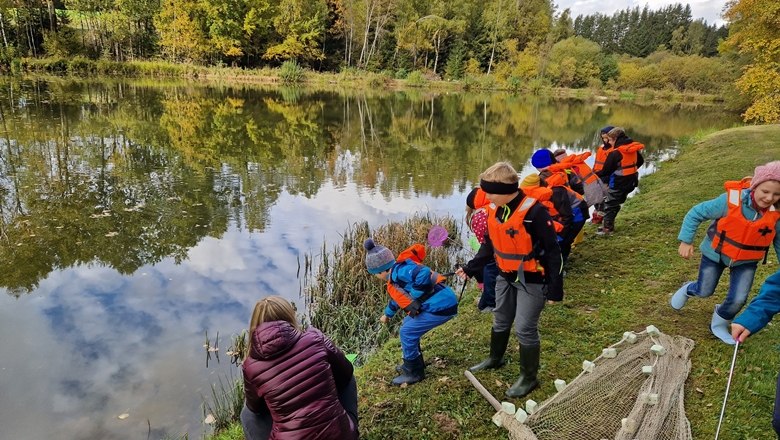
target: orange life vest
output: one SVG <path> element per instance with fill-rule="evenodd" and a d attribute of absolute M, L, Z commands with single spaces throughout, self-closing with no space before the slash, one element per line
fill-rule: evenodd
<path fill-rule="evenodd" d="M 573 154 L 566 157 L 561 163 L 569 165 L 572 170 L 582 181 L 586 185 L 594 183 L 598 178 L 591 168 L 584 161 L 591 156 L 592 152 L 586 152 L 581 154 Z"/>
<path fill-rule="evenodd" d="M 553 224 L 556 233 L 560 233 L 564 227 L 560 222 L 554 220 L 554 219 L 560 215 L 551 200 L 553 192 L 550 188 L 538 186 L 529 186 L 520 188 L 526 196 L 537 200 L 545 207 L 550 215 L 553 219 Z"/>
<path fill-rule="evenodd" d="M 416 316 L 419 312 L 422 304 L 434 294 L 438 291 L 437 285 L 445 281 L 446 277 L 432 270 L 431 273 L 431 289 L 419 297 L 415 298 L 405 290 L 404 285 L 398 282 L 392 282 L 392 271 L 387 283 L 387 291 L 391 298 L 406 312 L 411 316 Z M 426 255 L 425 247 L 422 244 L 416 243 L 411 246 L 400 253 L 396 260 L 399 263 L 410 260 L 417 264 L 419 269 L 423 268 L 422 262 Z"/>
<path fill-rule="evenodd" d="M 599 172 L 603 167 L 606 161 L 607 157 L 612 150 L 612 148 L 608 149 L 605 149 L 603 144 L 597 148 L 596 153 L 594 164 L 592 168 L 593 172 Z"/>
<path fill-rule="evenodd" d="M 770 247 L 774 240 L 776 224 L 780 219 L 780 213 L 772 206 L 762 217 L 752 221 L 744 217 L 742 210 L 742 190 L 750 188 L 750 178 L 746 178 L 740 181 L 727 181 L 724 185 L 727 192 L 727 198 L 728 212 L 726 216 L 718 219 L 712 223 L 707 232 L 712 242 L 712 246 L 719 254 L 727 256 L 734 262 L 743 261 L 765 261 Z"/>
<path fill-rule="evenodd" d="M 614 173 L 615 175 L 622 176 L 629 176 L 637 173 L 638 152 L 644 148 L 644 145 L 635 141 L 631 143 L 616 148 L 622 155 L 622 159 L 619 168 Z"/>
<path fill-rule="evenodd" d="M 529 197 L 525 197 L 518 208 L 513 212 L 505 222 L 501 223 L 497 217 L 497 208 L 490 207 L 488 211 L 488 233 L 494 248 L 494 254 L 497 265 L 502 271 L 507 272 L 523 271 L 528 272 L 543 272 L 543 267 L 532 257 L 533 249 L 531 237 L 527 232 L 524 225 L 524 219 L 530 208 L 536 203 L 536 199 Z"/>

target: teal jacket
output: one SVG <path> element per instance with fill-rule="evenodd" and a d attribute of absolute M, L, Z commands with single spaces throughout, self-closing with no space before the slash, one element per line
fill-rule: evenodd
<path fill-rule="evenodd" d="M 689 210 L 683 220 L 678 240 L 685 243 L 692 244 L 698 227 L 707 220 L 715 220 L 724 217 L 728 214 L 727 192 L 717 198 L 697 204 Z M 716 252 L 709 237 L 705 235 L 700 247 L 701 254 L 713 261 L 720 262 L 729 267 L 732 263 L 729 258 Z M 759 212 L 754 209 L 750 196 L 750 190 L 744 189 L 741 196 L 742 203 L 741 210 L 746 219 L 756 220 L 762 216 Z M 780 258 L 780 221 L 775 226 L 775 236 L 773 244 L 776 253 Z M 750 262 L 743 261 L 734 263 L 734 265 L 744 264 Z"/>
<path fill-rule="evenodd" d="M 780 269 L 777 272 L 767 278 L 761 287 L 759 293 L 742 313 L 735 318 L 733 322 L 743 326 L 753 334 L 765 327 L 772 319 L 775 314 L 780 313 Z"/>
<path fill-rule="evenodd" d="M 421 311 L 437 314 L 453 314 L 457 313 L 458 300 L 451 288 L 442 283 L 435 284 L 431 283 L 431 268 L 418 264 L 410 259 L 397 263 L 391 268 L 390 277 L 394 284 L 408 293 L 414 298 L 418 298 L 432 288 L 436 293 L 421 305 Z M 393 317 L 401 307 L 391 298 L 383 313 L 389 317 Z"/>

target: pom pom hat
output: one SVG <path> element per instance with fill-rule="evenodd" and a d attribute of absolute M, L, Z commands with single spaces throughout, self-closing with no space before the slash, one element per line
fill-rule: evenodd
<path fill-rule="evenodd" d="M 756 187 L 762 183 L 772 180 L 780 182 L 780 161 L 775 161 L 756 167 L 751 182 L 750 191 L 755 190 Z"/>
<path fill-rule="evenodd" d="M 375 244 L 373 240 L 370 238 L 364 242 L 364 247 L 366 251 L 365 263 L 369 273 L 374 274 L 378 274 L 390 269 L 395 262 L 395 257 L 389 249 L 383 246 Z"/>

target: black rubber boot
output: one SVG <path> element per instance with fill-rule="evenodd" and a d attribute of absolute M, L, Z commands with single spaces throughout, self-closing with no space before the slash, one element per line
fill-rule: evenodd
<path fill-rule="evenodd" d="M 395 366 L 395 368 L 396 372 L 401 373 L 405 373 L 406 371 L 404 368 L 405 363 L 403 363 Z M 418 344 L 418 349 L 421 354 L 423 353 L 421 345 Z"/>
<path fill-rule="evenodd" d="M 491 332 L 490 349 L 489 357 L 481 362 L 469 368 L 469 371 L 474 372 L 486 369 L 494 369 L 502 367 L 505 363 L 504 356 L 508 343 L 510 335 L 510 330 L 499 332 L 492 330 Z"/>
<path fill-rule="evenodd" d="M 516 382 L 506 391 L 506 396 L 512 398 L 522 398 L 536 388 L 539 384 L 537 377 L 540 359 L 540 346 L 520 346 L 520 376 Z"/>
<path fill-rule="evenodd" d="M 405 358 L 402 368 L 403 372 L 392 380 L 392 384 L 398 386 L 405 384 L 410 385 L 419 382 L 425 378 L 425 366 L 422 354 L 416 358 L 410 360 Z"/>

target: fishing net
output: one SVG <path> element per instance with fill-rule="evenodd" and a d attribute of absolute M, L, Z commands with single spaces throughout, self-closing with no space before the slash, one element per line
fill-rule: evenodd
<path fill-rule="evenodd" d="M 537 406 L 533 401 L 527 401 L 525 407 L 515 411 L 512 404 L 500 404 L 491 396 L 485 396 L 499 412 L 493 417 L 494 423 L 507 429 L 511 440 L 600 440 L 604 439 L 625 440 L 692 440 L 690 425 L 684 410 L 684 385 L 691 368 L 689 357 L 694 345 L 693 341 L 683 337 L 666 335 L 651 326 L 641 333 L 626 332 L 621 341 L 605 349 L 594 361 L 583 361 L 583 371 L 568 385 L 556 380 L 557 394 Z"/>

